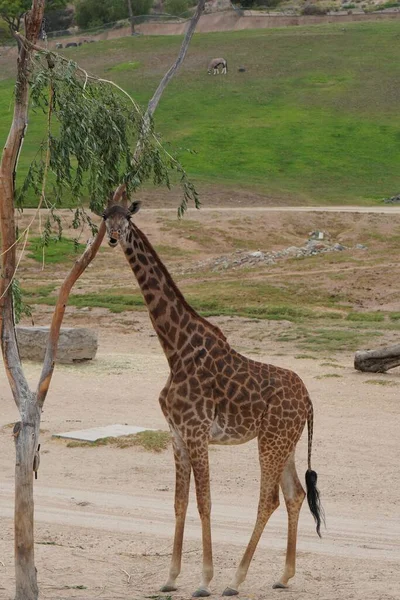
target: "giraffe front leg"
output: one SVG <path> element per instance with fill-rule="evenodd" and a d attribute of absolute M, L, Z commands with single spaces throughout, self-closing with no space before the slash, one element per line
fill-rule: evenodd
<path fill-rule="evenodd" d="M 194 597 L 205 597 L 211 595 L 209 585 L 213 577 L 213 562 L 212 551 L 211 528 L 211 502 L 208 451 L 208 439 L 197 441 L 193 445 L 188 447 L 195 480 L 196 493 L 198 509 L 201 521 L 202 533 L 203 557 L 202 579 L 198 589 L 191 595 Z"/>
<path fill-rule="evenodd" d="M 172 556 L 168 580 L 166 584 L 159 590 L 163 592 L 169 592 L 177 590 L 176 580 L 181 570 L 181 564 L 184 529 L 189 496 L 191 468 L 188 452 L 184 445 L 182 440 L 177 435 L 173 433 L 172 439 L 176 472 L 175 499 L 175 532 Z"/>

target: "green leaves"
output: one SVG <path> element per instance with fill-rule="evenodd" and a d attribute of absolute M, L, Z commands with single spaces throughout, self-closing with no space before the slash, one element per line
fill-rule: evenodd
<path fill-rule="evenodd" d="M 152 120 L 145 119 L 137 105 L 126 93 L 122 94 L 112 83 L 91 77 L 74 63 L 52 54 L 50 63 L 55 67 L 48 69 L 48 52 L 36 56 L 31 76 L 31 99 L 34 109 L 46 111 L 48 118 L 48 137 L 43 142 L 23 184 L 17 196 L 20 207 L 29 189 L 39 195 L 46 172 L 45 165 L 47 148 L 49 153 L 50 184 L 44 182 L 50 190 L 45 196 L 44 201 L 48 208 L 60 205 L 66 193 L 76 207 L 73 218 L 73 227 L 77 228 L 85 221 L 95 234 L 95 228 L 84 208 L 87 199 L 91 211 L 97 214 L 102 213 L 111 195 L 120 184 L 126 184 L 127 194 L 137 191 L 148 179 L 155 185 L 171 186 L 170 178 L 173 171 L 178 174 L 183 190 L 183 199 L 178 211 L 180 217 L 186 209 L 188 202 L 192 200 L 198 208 L 199 202 L 195 188 L 189 181 L 183 168 L 176 158 L 165 149 L 155 134 Z M 140 139 L 139 150 L 134 153 Z"/>
<path fill-rule="evenodd" d="M 21 20 L 24 13 L 31 9 L 32 5 L 32 0 L 0 0 L 0 15 L 14 30 L 18 30 L 20 25 Z M 67 0 L 47 0 L 46 5 L 46 9 L 47 11 L 65 7 L 67 4 Z"/>
<path fill-rule="evenodd" d="M 18 281 L 15 277 L 12 281 L 11 286 L 13 302 L 15 323 L 19 323 L 20 320 L 23 315 L 28 316 L 32 316 L 32 309 L 29 305 L 24 303 L 22 296 L 22 292 Z"/>

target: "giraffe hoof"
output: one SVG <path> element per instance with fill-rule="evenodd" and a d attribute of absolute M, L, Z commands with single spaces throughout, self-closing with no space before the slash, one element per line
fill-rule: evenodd
<path fill-rule="evenodd" d="M 223 592 L 222 596 L 231 596 L 238 595 L 238 590 L 236 590 L 230 587 L 227 587 Z"/>
<path fill-rule="evenodd" d="M 211 592 L 206 588 L 198 588 L 194 593 L 193 591 L 192 597 L 196 598 L 199 597 L 207 597 L 211 595 Z"/>
<path fill-rule="evenodd" d="M 170 592 L 175 591 L 178 589 L 175 586 L 166 584 L 160 588 L 160 592 Z"/>
<path fill-rule="evenodd" d="M 278 582 L 274 584 L 273 584 L 272 588 L 275 589 L 288 589 L 288 586 L 282 583 Z"/>

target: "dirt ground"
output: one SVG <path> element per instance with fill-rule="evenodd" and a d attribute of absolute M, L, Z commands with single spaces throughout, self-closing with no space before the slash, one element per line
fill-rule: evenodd
<path fill-rule="evenodd" d="M 42 599 L 114 599 L 158 597 L 158 589 L 166 580 L 170 558 L 174 523 L 173 499 L 174 471 L 171 448 L 155 455 L 140 448 L 119 449 L 111 446 L 68 448 L 65 442 L 51 437 L 53 433 L 119 422 L 166 430 L 157 399 L 168 373 L 167 364 L 145 311 L 112 315 L 105 309 L 69 309 L 64 325 L 85 325 L 99 330 L 99 352 L 93 363 L 57 366 L 43 414 L 39 479 L 35 483 L 36 513 L 36 563 Z M 321 540 L 317 537 L 311 515 L 304 504 L 300 521 L 297 573 L 288 592 L 270 589 L 283 568 L 286 539 L 286 516 L 284 502 L 269 521 L 239 596 L 259 600 L 284 594 L 299 600 L 397 600 L 400 596 L 400 549 L 399 396 L 400 374 L 396 369 L 385 375 L 360 374 L 353 369 L 353 353 L 304 358 L 292 344 L 276 342 L 276 333 L 292 326 L 287 322 L 222 317 L 210 319 L 221 327 L 234 347 L 248 356 L 295 370 L 304 380 L 312 396 L 316 412 L 312 466 L 318 471 L 327 525 Z M 230 581 L 249 538 L 257 511 L 259 476 L 256 442 L 234 447 L 214 447 L 210 448 L 215 576 L 210 588 L 217 597 Z M 0 543 L 0 599 L 13 598 L 13 533 L 12 529 L 14 450 L 9 424 L 19 419 L 2 369 L 0 376 L 0 513 L 2 533 Z M 200 526 L 192 489 L 185 538 L 183 567 L 174 599 L 188 598 L 199 582 L 201 566 Z M 332 229 L 337 217 L 324 217 L 335 236 L 360 241 L 372 223 L 387 237 L 398 228 L 391 216 L 346 216 L 347 228 Z M 396 305 L 398 291 L 383 286 L 382 266 L 371 260 L 369 307 Z M 319 215 L 299 214 L 284 221 L 289 242 L 303 236 L 303 228 L 318 226 Z M 164 231 L 150 211 L 142 215 L 141 225 L 155 243 L 163 233 L 169 244 L 178 244 L 172 231 Z M 105 252 L 85 277 L 84 289 L 91 289 L 110 256 Z M 305 435 L 298 446 L 297 463 L 301 478 L 307 468 Z M 33 388 L 38 378 L 40 365 L 26 362 L 25 370 Z M 108 285 L 118 285 L 113 275 L 124 263 L 120 256 L 106 274 Z M 36 324 L 48 323 L 52 308 L 43 306 L 36 316 Z M 284 218 L 268 215 L 272 241 Z M 255 238 L 262 233 L 267 217 L 255 215 Z M 219 254 L 216 248 L 191 255 L 190 261 Z M 199 250 L 201 243 L 186 238 L 186 248 Z M 27 265 L 22 277 L 33 280 L 33 265 Z M 215 226 L 216 215 L 211 212 L 201 218 Z M 397 287 L 394 263 L 390 283 Z M 346 282 L 354 282 L 353 271 Z M 282 266 L 290 273 L 294 266 Z M 180 264 L 172 262 L 175 271 Z"/>

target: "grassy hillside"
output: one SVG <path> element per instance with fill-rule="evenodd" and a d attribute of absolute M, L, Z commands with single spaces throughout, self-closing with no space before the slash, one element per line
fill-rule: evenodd
<path fill-rule="evenodd" d="M 268 30 L 244 31 L 196 35 L 182 71 L 166 91 L 156 116 L 157 129 L 178 148 L 195 150 L 196 154 L 182 153 L 181 157 L 191 176 L 199 182 L 252 189 L 266 193 L 270 197 L 294 203 L 373 203 L 400 191 L 400 44 L 400 21 L 316 26 Z M 179 36 L 126 38 L 93 44 L 65 51 L 66 55 L 96 74 L 112 79 L 124 87 L 144 104 L 154 90 L 161 76 L 174 59 L 181 40 Z M 12 94 L 12 66 L 9 61 L 0 68 L 3 79 L 0 83 L 0 142 L 5 139 L 11 117 L 9 108 Z M 33 115 L 20 164 L 22 175 L 37 148 L 42 127 L 39 119 Z M 228 59 L 229 72 L 226 77 L 207 76 L 207 61 L 214 56 L 224 56 Z M 238 67 L 243 65 L 247 71 L 239 74 Z"/>

